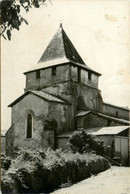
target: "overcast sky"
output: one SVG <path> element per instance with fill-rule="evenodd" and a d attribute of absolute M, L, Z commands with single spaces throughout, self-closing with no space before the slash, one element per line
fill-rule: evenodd
<path fill-rule="evenodd" d="M 63 1 L 57 0 L 51 0 L 52 4 L 48 1 L 44 7 L 36 9 L 32 9 L 28 14 L 24 14 L 30 25 L 23 24 L 20 29 L 20 31 L 14 30 L 12 34 L 12 41 L 7 41 L 2 39 L 2 51 L 1 55 L 2 69 L 2 129 L 7 130 L 11 124 L 11 111 L 7 106 L 18 97 L 23 94 L 25 86 L 25 77 L 23 73 L 34 66 L 38 61 L 47 45 L 57 30 L 61 21 L 64 29 L 79 53 L 89 67 L 102 74 L 99 80 L 99 89 L 101 89 L 104 101 L 121 106 L 130 107 L 130 57 L 129 53 L 130 51 L 129 47 L 130 35 L 130 4 L 126 1 L 112 1 L 114 0 L 104 1 L 94 0 L 88 1 L 83 1 L 75 0 L 71 1 L 67 0 Z"/>

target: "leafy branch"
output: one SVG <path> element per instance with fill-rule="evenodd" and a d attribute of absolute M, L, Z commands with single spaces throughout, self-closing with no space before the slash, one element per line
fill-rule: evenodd
<path fill-rule="evenodd" d="M 6 39 L 11 40 L 11 32 L 14 28 L 15 29 L 19 30 L 20 27 L 23 22 L 25 22 L 27 25 L 28 23 L 24 17 L 22 17 L 21 12 L 22 7 L 27 13 L 32 7 L 38 8 L 42 5 L 43 5 L 46 0 L 1 0 L 0 5 L 1 17 L 0 21 L 1 29 L 1 35 Z"/>

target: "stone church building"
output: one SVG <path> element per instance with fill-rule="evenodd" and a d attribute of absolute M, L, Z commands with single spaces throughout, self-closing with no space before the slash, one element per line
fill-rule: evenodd
<path fill-rule="evenodd" d="M 101 74 L 87 66 L 75 48 L 63 29 L 61 24 L 58 30 L 42 55 L 36 66 L 24 73 L 26 77 L 26 87 L 23 95 L 19 97 L 8 106 L 12 108 L 12 117 L 11 126 L 6 135 L 6 151 L 7 155 L 12 155 L 13 151 L 19 147 L 24 147 L 33 149 L 40 148 L 45 148 L 49 147 L 56 148 L 62 147 L 64 140 L 61 138 L 63 134 L 67 134 L 82 128 L 86 129 L 106 127 L 108 128 L 114 126 L 124 126 L 124 128 L 117 131 L 120 133 L 127 130 L 126 135 L 128 138 L 129 114 L 129 109 L 115 106 L 103 102 L 100 89 L 98 87 L 99 78 Z"/>

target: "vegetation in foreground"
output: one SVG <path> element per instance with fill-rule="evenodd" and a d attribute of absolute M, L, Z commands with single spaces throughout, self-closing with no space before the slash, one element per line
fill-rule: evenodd
<path fill-rule="evenodd" d="M 104 142 L 98 139 L 93 135 L 88 134 L 83 130 L 80 131 L 77 131 L 73 132 L 73 133 L 69 140 L 69 145 L 73 153 L 80 152 L 78 153 L 84 154 L 82 153 L 87 153 L 92 152 L 97 154 L 98 155 L 106 154 L 105 151 L 106 147 L 105 149 Z"/>
<path fill-rule="evenodd" d="M 42 193 L 40 192 L 48 193 L 53 191 L 58 188 L 63 187 L 69 186 L 74 183 L 76 183 L 91 176 L 92 174 L 96 174 L 109 168 L 111 164 L 104 158 L 95 154 L 89 153 L 79 154 L 81 153 L 72 153 L 72 151 L 68 151 L 64 152 L 60 150 L 54 151 L 49 148 L 45 151 L 41 150 L 30 151 L 32 150 L 20 150 L 16 159 L 12 160 L 12 162 L 10 165 L 10 158 L 6 159 L 3 155 L 2 160 L 3 164 L 2 167 L 2 176 L 1 185 L 3 193 L 31 193 Z"/>

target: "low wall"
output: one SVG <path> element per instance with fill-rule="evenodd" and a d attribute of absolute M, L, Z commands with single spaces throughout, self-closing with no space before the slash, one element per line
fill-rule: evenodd
<path fill-rule="evenodd" d="M 56 137 L 56 149 L 60 149 L 67 150 L 69 147 L 69 143 L 68 145 L 69 139 L 69 137 Z"/>

